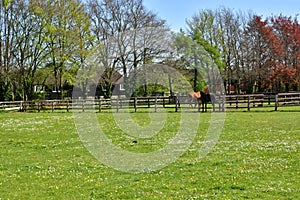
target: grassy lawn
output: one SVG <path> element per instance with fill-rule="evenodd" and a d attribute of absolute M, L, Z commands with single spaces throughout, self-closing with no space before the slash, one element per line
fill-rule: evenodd
<path fill-rule="evenodd" d="M 300 199 L 300 193 L 300 112 L 292 112 L 284 111 L 276 112 L 259 110 L 248 112 L 227 112 L 222 134 L 217 144 L 212 152 L 202 159 L 198 161 L 198 153 L 209 125 L 210 117 L 209 113 L 200 114 L 200 124 L 197 135 L 188 151 L 176 161 L 163 169 L 152 172 L 135 174 L 118 171 L 108 167 L 91 156 L 80 140 L 71 113 L 20 113 L 16 112 L 0 113 L 0 199 Z M 139 139 L 123 134 L 114 122 L 112 113 L 97 113 L 98 120 L 104 131 L 116 146 L 134 152 L 150 152 L 161 148 L 174 136 L 177 124 L 173 122 L 180 118 L 180 113 L 167 112 L 167 121 L 159 134 L 151 138 Z M 141 125 L 150 123 L 150 116 L 146 113 L 131 113 L 132 120 Z M 138 143 L 132 143 L 135 139 Z"/>

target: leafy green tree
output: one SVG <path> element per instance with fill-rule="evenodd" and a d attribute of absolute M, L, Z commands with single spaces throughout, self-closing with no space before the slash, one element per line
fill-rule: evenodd
<path fill-rule="evenodd" d="M 76 0 L 58 1 L 52 0 L 48 0 L 39 5 L 38 13 L 39 17 L 43 18 L 46 24 L 43 34 L 45 40 L 43 45 L 46 47 L 49 55 L 44 64 L 46 66 L 51 66 L 53 70 L 53 75 L 55 82 L 53 86 L 57 92 L 57 98 L 63 98 L 63 85 L 72 85 L 77 71 L 80 67 L 84 67 L 84 62 L 89 52 L 92 38 L 89 33 L 90 21 L 83 4 Z"/>
<path fill-rule="evenodd" d="M 72 46 L 71 47 L 72 50 L 70 58 L 71 65 L 67 67 L 63 77 L 65 85 L 74 85 L 74 79 L 78 70 L 79 69 L 83 69 L 90 66 L 87 65 L 87 57 L 89 56 L 93 49 L 92 50 L 93 43 L 95 39 L 94 35 L 92 35 L 91 26 L 91 21 L 85 6 L 84 4 L 75 4 L 71 6 L 70 13 L 72 17 L 70 20 L 72 25 L 70 28 L 71 34 L 69 39 Z M 83 96 L 87 97 L 87 90 L 90 88 L 87 88 L 88 84 L 87 79 L 81 80 L 81 84 L 80 86 L 83 92 Z"/>
<path fill-rule="evenodd" d="M 9 9 L 10 3 L 11 2 L 7 0 L 3 0 L 1 1 L 0 12 L 0 100 L 7 100 L 14 99 L 14 94 L 12 88 L 13 83 L 10 79 L 10 74 L 11 68 L 10 70 L 12 59 L 12 43 L 13 39 L 12 32 L 12 24 L 10 23 L 9 22 L 11 18 L 11 13 Z"/>
<path fill-rule="evenodd" d="M 24 1 L 17 0 L 13 2 L 11 7 L 12 17 L 12 21 L 13 25 L 12 32 L 14 40 L 12 53 L 14 62 L 15 63 L 13 72 L 14 72 L 16 80 L 14 85 L 16 96 L 24 100 L 31 100 L 34 95 L 35 74 L 37 70 L 43 63 L 47 55 L 46 49 L 43 45 L 44 40 L 43 33 L 45 25 L 42 19 L 35 15 L 35 4 Z"/>
<path fill-rule="evenodd" d="M 203 90 L 206 85 L 211 85 L 211 87 L 214 87 L 212 83 L 216 83 L 216 80 L 220 78 L 218 76 L 215 72 L 216 68 L 215 65 L 219 69 L 224 67 L 224 64 L 221 58 L 220 54 L 216 48 L 211 46 L 207 41 L 200 37 L 200 34 L 196 31 L 195 35 L 188 36 L 182 31 L 179 33 L 174 35 L 174 45 L 178 55 L 177 57 L 181 59 L 183 66 L 187 69 L 193 69 L 194 71 L 193 83 L 195 91 Z M 206 84 L 202 83 L 206 82 Z"/>
<path fill-rule="evenodd" d="M 241 49 L 247 49 L 247 47 L 244 48 L 243 45 L 246 44 L 243 40 L 243 32 L 242 25 L 247 24 L 244 22 L 246 19 L 242 14 L 238 13 L 234 13 L 229 9 L 221 8 L 214 11 L 210 10 L 202 10 L 198 13 L 194 15 L 191 19 L 187 21 L 188 29 L 188 34 L 199 42 L 211 56 L 214 61 L 218 67 L 223 76 L 223 78 L 227 85 L 229 90 L 231 83 L 238 87 L 237 92 L 239 92 L 240 85 L 239 80 L 243 79 L 243 74 L 242 70 L 247 66 L 243 61 L 245 57 L 247 57 Z"/>

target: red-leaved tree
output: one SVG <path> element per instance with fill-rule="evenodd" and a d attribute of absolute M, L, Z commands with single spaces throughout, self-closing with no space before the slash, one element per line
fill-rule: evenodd
<path fill-rule="evenodd" d="M 253 49 L 256 53 L 256 66 L 258 90 L 261 91 L 266 91 L 271 89 L 278 92 L 284 90 L 288 92 L 291 88 L 295 90 L 300 88 L 299 82 L 300 78 L 300 47 L 300 27 L 297 20 L 280 15 L 280 16 L 264 20 L 258 16 L 254 16 L 251 26 L 251 30 L 255 32 L 256 36 L 260 40 L 256 40 L 256 45 L 254 45 Z"/>

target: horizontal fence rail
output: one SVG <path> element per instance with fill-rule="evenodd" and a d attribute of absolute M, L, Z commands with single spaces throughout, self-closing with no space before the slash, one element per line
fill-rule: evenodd
<path fill-rule="evenodd" d="M 265 101 L 265 97 L 267 97 L 263 94 L 253 94 L 249 95 L 230 95 L 224 96 L 226 104 L 227 104 L 226 108 L 229 109 L 235 108 L 236 109 L 243 108 L 247 108 L 247 110 L 249 110 L 253 107 L 262 107 L 266 106 Z"/>
<path fill-rule="evenodd" d="M 195 101 L 191 103 L 187 96 L 169 96 L 171 97 L 158 96 L 154 97 L 146 97 L 124 98 L 99 99 L 73 100 L 48 100 L 26 101 L 0 102 L 0 110 L 5 111 L 10 111 L 14 110 L 21 111 L 27 111 L 34 110 L 39 112 L 42 110 L 49 110 L 53 112 L 56 110 L 65 110 L 68 112 L 72 109 L 84 112 L 86 110 L 94 110 L 101 112 L 104 110 L 114 110 L 118 112 L 122 109 L 130 109 L 135 112 L 141 109 L 146 108 L 150 109 L 151 107 L 156 113 L 159 108 L 169 108 L 174 109 L 175 112 L 182 108 L 189 108 L 193 109 L 197 108 L 200 112 L 200 105 Z M 254 94 L 232 95 L 223 95 L 215 96 L 215 101 L 209 103 L 207 108 L 213 111 L 223 111 L 233 109 L 246 109 L 249 111 L 253 108 L 273 108 L 276 112 L 280 107 L 289 106 L 300 106 L 300 93 L 280 93 L 276 94 Z"/>
<path fill-rule="evenodd" d="M 275 98 L 276 98 L 275 103 L 275 111 L 279 110 L 278 109 L 278 107 L 285 106 L 299 106 L 300 104 L 300 93 L 280 93 L 278 94 L 277 94 Z"/>
<path fill-rule="evenodd" d="M 279 107 L 290 106 L 300 106 L 300 93 L 279 93 L 277 94 L 256 94 L 234 95 L 226 95 L 221 97 L 225 103 L 224 107 L 226 107 L 226 109 L 241 109 L 243 108 L 248 110 L 249 112 L 251 108 L 266 108 L 270 107 L 277 111 Z"/>
<path fill-rule="evenodd" d="M 0 109 L 3 111 L 17 110 L 20 111 L 27 111 L 34 110 L 39 112 L 42 110 L 49 110 L 53 112 L 56 110 L 66 110 L 68 113 L 71 109 L 83 111 L 88 110 L 96 110 L 100 112 L 107 109 L 115 109 L 117 113 L 119 110 L 124 109 L 132 108 L 136 112 L 142 108 L 154 108 L 155 113 L 159 108 L 174 108 L 176 112 L 179 104 L 174 96 L 172 97 L 149 97 L 127 98 L 122 98 L 100 99 L 91 99 L 83 100 L 79 99 L 73 100 L 48 100 L 26 101 L 2 102 L 0 102 Z"/>

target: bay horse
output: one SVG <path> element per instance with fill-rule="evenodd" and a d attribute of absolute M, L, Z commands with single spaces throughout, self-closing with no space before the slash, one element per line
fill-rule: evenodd
<path fill-rule="evenodd" d="M 208 86 L 203 90 L 205 91 L 200 91 L 201 95 L 202 111 L 203 112 L 207 112 L 207 103 L 211 102 L 213 109 L 214 112 L 215 110 L 215 104 L 214 106 L 215 101 L 215 97 L 212 93 L 211 95 L 208 87 Z"/>
<path fill-rule="evenodd" d="M 199 106 L 199 112 L 202 105 L 202 112 L 207 112 L 207 105 L 210 101 L 212 103 L 213 109 L 214 111 L 214 95 L 212 95 L 210 94 L 208 86 L 202 91 L 194 92 L 190 92 L 188 95 L 189 99 L 189 103 L 191 107 L 192 105 L 192 101 L 196 99 Z"/>

